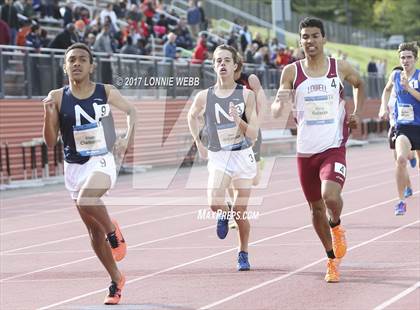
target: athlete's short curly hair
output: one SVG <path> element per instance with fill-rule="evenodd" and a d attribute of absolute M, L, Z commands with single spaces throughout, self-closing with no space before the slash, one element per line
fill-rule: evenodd
<path fill-rule="evenodd" d="M 93 61 L 93 56 L 92 52 L 89 47 L 85 44 L 81 43 L 75 43 L 66 49 L 64 56 L 64 58 L 65 60 L 67 55 L 71 50 L 76 49 L 82 49 L 88 52 L 89 56 L 89 60 L 92 65 Z"/>
<path fill-rule="evenodd" d="M 401 43 L 398 48 L 398 53 L 402 52 L 403 51 L 412 51 L 413 54 L 416 59 L 418 55 L 418 47 L 416 42 L 403 42 L 405 43 Z"/>

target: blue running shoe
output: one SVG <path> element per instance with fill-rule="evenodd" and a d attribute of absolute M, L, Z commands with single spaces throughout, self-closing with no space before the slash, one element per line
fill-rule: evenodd
<path fill-rule="evenodd" d="M 409 160 L 410 164 L 412 168 L 415 168 L 417 164 L 417 160 L 415 155 L 413 158 Z"/>
<path fill-rule="evenodd" d="M 238 271 L 246 271 L 250 270 L 250 265 L 248 259 L 248 253 L 243 251 L 242 251 L 238 253 L 238 263 L 237 265 Z"/>
<path fill-rule="evenodd" d="M 218 215 L 217 222 L 217 236 L 221 239 L 225 239 L 226 235 L 227 236 L 229 229 L 229 218 L 228 216 L 223 214 L 225 212 L 222 212 L 222 214 Z"/>
<path fill-rule="evenodd" d="M 395 215 L 399 216 L 400 215 L 404 215 L 406 212 L 406 203 L 404 201 L 400 201 L 395 207 Z"/>
<path fill-rule="evenodd" d="M 412 189 L 410 187 L 406 187 L 404 191 L 404 198 L 407 198 L 413 195 Z"/>

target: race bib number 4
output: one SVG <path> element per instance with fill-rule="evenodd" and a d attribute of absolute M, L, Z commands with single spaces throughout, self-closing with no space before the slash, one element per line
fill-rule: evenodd
<path fill-rule="evenodd" d="M 398 104 L 398 121 L 403 122 L 410 122 L 414 121 L 414 110 L 412 105 L 408 104 Z"/>
<path fill-rule="evenodd" d="M 241 144 L 244 140 L 244 136 L 240 131 L 237 125 L 233 123 L 232 124 L 228 124 L 220 125 L 217 126 L 217 131 L 221 148 L 224 149 L 229 150 L 241 145 Z"/>
<path fill-rule="evenodd" d="M 305 97 L 304 108 L 304 117 L 307 125 L 314 125 L 329 124 L 334 122 L 334 115 L 333 96 L 323 95 L 321 96 L 309 96 Z"/>
<path fill-rule="evenodd" d="M 103 128 L 101 123 L 91 123 L 86 125 L 74 126 L 73 129 L 73 133 L 77 152 L 82 156 L 96 156 L 105 154 L 108 152 L 105 137 Z"/>

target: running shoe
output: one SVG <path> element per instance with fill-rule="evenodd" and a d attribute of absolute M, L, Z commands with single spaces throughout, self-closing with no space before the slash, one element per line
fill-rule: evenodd
<path fill-rule="evenodd" d="M 336 258 L 337 259 L 328 259 L 327 264 L 327 271 L 325 277 L 325 281 L 329 283 L 334 283 L 339 282 L 340 276 L 338 268 L 340 263 L 340 260 Z"/>
<path fill-rule="evenodd" d="M 116 262 L 120 261 L 126 256 L 127 250 L 127 246 L 120 229 L 118 224 L 116 220 L 112 220 L 113 225 L 114 223 L 115 229 L 115 233 L 113 234 L 108 234 L 108 238 L 107 239 L 110 245 L 113 257 Z"/>
<path fill-rule="evenodd" d="M 238 254 L 238 262 L 237 267 L 238 271 L 246 271 L 250 270 L 250 266 L 248 258 L 248 253 L 243 251 L 240 251 Z"/>
<path fill-rule="evenodd" d="M 404 201 L 400 201 L 395 207 L 395 215 L 400 216 L 400 215 L 404 215 L 406 212 L 406 203 Z"/>
<path fill-rule="evenodd" d="M 109 305 L 115 305 L 119 303 L 121 299 L 122 294 L 121 293 L 125 283 L 125 277 L 121 272 L 121 279 L 119 283 L 117 284 L 116 282 L 112 281 L 109 287 L 109 292 L 107 296 L 105 297 L 104 304 Z"/>
<path fill-rule="evenodd" d="M 415 155 L 413 158 L 409 160 L 410 164 L 412 168 L 415 168 L 417 164 L 417 160 Z"/>
<path fill-rule="evenodd" d="M 410 187 L 406 187 L 404 191 L 404 198 L 407 198 L 413 195 L 412 189 Z"/>
<path fill-rule="evenodd" d="M 222 215 L 218 215 L 217 222 L 217 236 L 221 239 L 225 239 L 226 235 L 227 236 L 229 229 L 229 217 L 226 215 L 220 214 Z"/>
<path fill-rule="evenodd" d="M 230 202 L 226 202 L 227 205 L 229 210 L 228 214 L 225 214 L 225 212 L 221 212 L 223 213 L 217 215 L 217 236 L 221 239 L 225 239 L 226 235 L 227 236 L 229 229 L 229 222 L 230 214 L 232 209 L 232 205 Z"/>
<path fill-rule="evenodd" d="M 334 255 L 338 258 L 342 258 L 346 254 L 347 246 L 345 235 L 345 231 L 340 224 L 337 226 L 331 229 Z"/>

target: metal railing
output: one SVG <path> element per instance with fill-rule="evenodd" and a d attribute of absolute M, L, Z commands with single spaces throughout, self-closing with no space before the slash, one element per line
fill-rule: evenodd
<path fill-rule="evenodd" d="M 103 53 L 94 53 L 96 66 L 94 81 L 112 84 L 123 90 L 125 95 L 133 96 L 139 99 L 144 98 L 159 98 L 163 97 L 180 98 L 186 98 L 198 89 L 204 89 L 214 84 L 215 80 L 215 75 L 212 65 L 209 60 L 201 64 L 195 64 L 189 59 L 174 60 L 164 57 L 116 54 L 110 55 Z M 4 46 L 0 46 L 0 98 L 11 98 L 15 97 L 28 98 L 46 96 L 51 89 L 59 88 L 68 82 L 64 74 L 62 68 L 64 51 L 55 49 L 42 49 L 41 53 L 37 53 L 31 48 Z M 259 78 L 264 89 L 278 89 L 281 70 L 263 65 L 245 64 L 243 72 L 256 74 Z M 386 82 L 385 77 L 371 75 L 363 76 L 366 86 L 368 98 L 380 98 L 381 94 Z M 173 78 L 173 84 L 159 85 L 145 82 L 157 78 Z M 196 79 L 200 82 L 192 87 L 189 83 L 178 83 L 184 78 Z M 345 93 L 347 97 L 352 97 L 351 87 L 345 84 Z"/>

